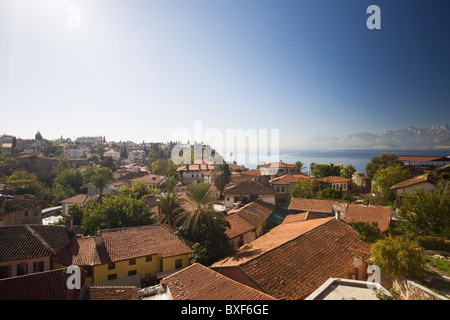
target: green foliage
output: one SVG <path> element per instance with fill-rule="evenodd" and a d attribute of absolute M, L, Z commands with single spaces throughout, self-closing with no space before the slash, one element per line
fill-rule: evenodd
<path fill-rule="evenodd" d="M 353 174 L 357 171 L 356 170 L 352 165 L 349 165 L 341 169 L 340 173 L 341 177 L 346 177 L 344 178 L 352 179 Z"/>
<path fill-rule="evenodd" d="M 309 199 L 316 198 L 318 192 L 320 187 L 320 183 L 314 180 L 310 179 L 303 179 L 298 181 L 296 185 L 294 187 L 291 193 L 291 198 L 307 198 Z"/>
<path fill-rule="evenodd" d="M 27 189 L 31 187 L 38 181 L 35 173 L 27 173 L 26 171 L 18 170 L 19 171 L 15 171 L 10 175 L 5 177 L 4 180 L 5 183 L 7 188 L 14 188 Z"/>
<path fill-rule="evenodd" d="M 343 194 L 342 190 L 336 190 L 332 188 L 327 188 L 323 190 L 322 190 L 320 195 L 320 199 L 342 199 L 343 195 Z"/>
<path fill-rule="evenodd" d="M 198 242 L 194 244 L 193 251 L 190 255 L 190 262 L 193 263 L 197 262 L 206 265 L 210 265 L 219 260 L 236 252 L 233 246 L 225 235 L 225 230 L 229 225 L 228 221 L 223 218 L 221 219 L 217 219 L 209 226 L 202 224 L 199 229 Z"/>
<path fill-rule="evenodd" d="M 226 185 L 230 183 L 231 181 L 231 172 L 230 172 L 228 164 L 217 164 L 214 169 L 212 173 L 212 178 L 213 184 L 217 187 L 220 192 L 220 196 L 222 196 L 223 191 Z"/>
<path fill-rule="evenodd" d="M 432 250 L 445 251 L 450 252 L 450 240 L 446 240 L 440 237 L 430 236 L 420 236 L 416 238 L 421 247 L 422 247 L 426 250 Z"/>
<path fill-rule="evenodd" d="M 182 205 L 183 201 L 177 193 L 173 192 L 168 192 L 162 194 L 158 196 L 156 202 L 158 206 L 160 211 L 164 216 L 161 222 L 166 223 L 172 226 L 175 226 L 175 221 L 177 218 L 179 213 L 183 211 Z"/>
<path fill-rule="evenodd" d="M 370 160 L 372 161 L 366 165 L 366 176 L 370 179 L 372 179 L 378 170 L 381 169 L 386 168 L 390 166 L 394 166 L 398 165 L 400 166 L 404 166 L 404 163 L 400 160 L 399 160 L 397 155 L 396 154 L 388 153 L 384 153 L 379 156 L 374 157 Z"/>
<path fill-rule="evenodd" d="M 94 171 L 88 174 L 89 183 L 90 183 L 96 188 L 99 193 L 99 198 L 101 202 L 102 200 L 103 190 L 114 180 L 113 177 L 113 172 L 110 168 L 104 167 L 100 167 L 95 169 L 94 170 Z"/>
<path fill-rule="evenodd" d="M 330 176 L 340 176 L 341 172 L 341 167 L 336 166 L 332 164 L 322 164 L 324 165 L 318 164 L 313 164 L 315 165 L 310 164 L 312 165 L 311 172 L 311 173 L 314 178 L 318 178 Z"/>
<path fill-rule="evenodd" d="M 387 204 L 394 202 L 396 198 L 396 191 L 389 188 L 400 182 L 410 179 L 412 176 L 409 170 L 400 165 L 396 165 L 394 166 L 389 166 L 385 168 L 380 168 L 376 173 L 373 178 L 372 188 L 373 192 L 378 192 L 381 198 L 382 203 Z"/>
<path fill-rule="evenodd" d="M 71 187 L 78 195 L 80 193 L 82 188 L 84 184 L 84 176 L 82 172 L 78 169 L 75 169 L 71 168 L 73 169 L 68 169 L 64 170 L 58 174 L 54 180 L 54 183 L 64 185 L 62 186 L 67 186 Z"/>
<path fill-rule="evenodd" d="M 445 239 L 450 239 L 450 193 L 443 191 L 428 192 L 422 189 L 419 189 L 412 193 L 405 193 L 402 202 L 399 215 L 399 227 L 406 234 L 420 236 L 432 236 L 441 237 Z"/>
<path fill-rule="evenodd" d="M 420 249 L 418 243 L 403 237 L 391 237 L 389 236 L 375 242 L 372 246 L 372 250 L 371 255 L 373 259 L 373 264 L 378 266 L 383 270 L 394 276 L 404 276 L 419 277 L 424 274 L 425 262 L 425 255 Z"/>
<path fill-rule="evenodd" d="M 152 174 L 168 176 L 175 176 L 178 174 L 177 171 L 178 166 L 177 165 L 173 163 L 171 159 L 163 158 L 161 158 L 156 160 L 150 165 L 150 170 Z"/>
<path fill-rule="evenodd" d="M 366 242 L 370 243 L 374 243 L 379 240 L 382 239 L 382 233 L 378 227 L 378 224 L 375 222 L 370 223 L 366 222 L 358 221 L 353 221 L 349 222 L 349 224 L 355 231 L 359 233 L 360 239 Z"/>
<path fill-rule="evenodd" d="M 58 157 L 63 154 L 63 150 L 62 149 L 59 145 L 60 143 L 57 141 L 51 141 L 46 139 L 42 139 L 41 141 L 41 145 L 43 149 L 43 155 L 47 157 Z"/>
<path fill-rule="evenodd" d="M 109 198 L 105 198 L 102 203 L 94 202 L 86 206 L 83 213 L 82 223 L 85 234 L 90 235 L 94 234 L 97 230 L 115 228 L 128 227 L 152 224 L 154 221 L 150 218 L 151 214 L 147 205 L 143 199 L 137 199 L 125 196 L 116 196 Z"/>
<path fill-rule="evenodd" d="M 61 154 L 58 159 L 58 164 L 54 171 L 57 175 L 61 173 L 66 170 L 70 169 L 71 167 L 69 159 L 65 154 Z"/>
<path fill-rule="evenodd" d="M 119 195 L 128 196 L 136 199 L 140 199 L 145 197 L 145 196 L 154 194 L 158 191 L 155 189 L 153 189 L 145 183 L 141 181 L 140 181 L 133 183 L 131 187 L 129 186 L 124 186 L 119 189 Z"/>
<path fill-rule="evenodd" d="M 70 206 L 68 211 L 69 215 L 73 217 L 73 224 L 76 225 L 82 225 L 83 216 L 84 212 L 82 207 L 81 206 L 77 204 L 74 204 Z"/>
<path fill-rule="evenodd" d="M 178 214 L 175 224 L 180 227 L 180 229 L 188 238 L 196 243 L 200 236 L 200 226 L 205 225 L 209 228 L 214 228 L 215 220 L 223 218 L 223 214 L 214 210 L 213 206 L 214 202 L 214 195 L 210 190 L 210 185 L 208 182 L 203 181 L 196 183 L 192 183 L 187 186 L 187 192 L 188 198 L 194 209 L 184 211 Z"/>

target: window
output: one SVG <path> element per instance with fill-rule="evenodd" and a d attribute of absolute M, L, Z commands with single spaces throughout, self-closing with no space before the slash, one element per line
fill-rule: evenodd
<path fill-rule="evenodd" d="M 34 216 L 39 216 L 39 210 L 34 210 Z"/>
<path fill-rule="evenodd" d="M 7 278 L 11 276 L 11 266 L 7 265 L 5 266 L 1 266 L 0 269 L 0 279 Z"/>
<path fill-rule="evenodd" d="M 44 270 L 44 263 L 42 262 L 34 262 L 33 265 L 33 271 L 34 273 L 39 272 L 43 272 Z"/>
<path fill-rule="evenodd" d="M 108 270 L 112 270 L 115 269 L 115 263 L 109 263 L 108 266 Z"/>
<path fill-rule="evenodd" d="M 285 192 L 285 187 L 283 185 L 281 188 L 281 192 L 285 193 L 283 192 Z"/>
<path fill-rule="evenodd" d="M 18 264 L 17 267 L 17 276 L 24 275 L 26 275 L 28 272 L 28 265 L 25 263 L 21 263 L 23 264 Z"/>
<path fill-rule="evenodd" d="M 24 216 L 27 217 L 29 216 L 29 214 L 28 210 L 25 210 L 24 212 Z"/>
<path fill-rule="evenodd" d="M 128 271 L 128 276 L 136 275 L 137 274 L 137 270 L 132 270 Z"/>
<path fill-rule="evenodd" d="M 113 280 L 117 279 L 117 274 L 110 274 L 112 275 L 108 275 L 108 280 Z"/>
<path fill-rule="evenodd" d="M 182 267 L 182 259 L 179 259 L 175 260 L 175 269 L 178 269 Z"/>
<path fill-rule="evenodd" d="M 152 260 L 152 255 L 148 255 L 147 257 L 146 255 L 146 262 L 151 262 Z"/>
<path fill-rule="evenodd" d="M 136 259 L 134 258 L 129 260 L 129 265 L 135 265 L 136 263 Z"/>

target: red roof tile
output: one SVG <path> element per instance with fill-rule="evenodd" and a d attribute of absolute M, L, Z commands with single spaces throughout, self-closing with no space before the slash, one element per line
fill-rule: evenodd
<path fill-rule="evenodd" d="M 70 248 L 71 256 L 74 264 L 79 265 L 97 265 L 102 264 L 155 254 L 161 254 L 163 258 L 168 257 L 192 253 L 192 243 L 176 235 L 172 228 L 167 228 L 161 224 L 155 224 L 144 226 L 136 227 L 101 230 L 100 234 L 103 241 L 103 245 L 96 248 L 94 245 L 95 237 L 77 239 L 71 243 Z"/>
<path fill-rule="evenodd" d="M 289 210 L 303 211 L 307 211 L 322 212 L 332 214 L 333 212 L 333 201 L 326 200 L 312 199 L 296 198 L 292 198 L 289 206 Z"/>
<path fill-rule="evenodd" d="M 344 222 L 331 218 L 323 218 L 282 224 L 274 228 L 266 234 L 247 245 L 243 246 L 237 254 L 219 261 L 212 265 L 213 268 L 227 266 L 239 266 L 244 272 L 261 286 L 268 293 L 278 299 L 302 299 L 315 290 L 329 278 L 339 276 L 354 268 L 354 258 L 358 257 L 366 261 L 370 254 L 370 245 L 360 240 L 358 234 Z"/>
<path fill-rule="evenodd" d="M 198 263 L 194 264 L 168 276 L 161 280 L 161 284 L 167 285 L 174 300 L 276 300 L 272 296 L 233 280 Z"/>
<path fill-rule="evenodd" d="M 341 214 L 341 218 L 348 223 L 352 221 L 359 221 L 371 223 L 375 221 L 378 225 L 378 227 L 381 231 L 385 231 L 389 226 L 391 218 L 392 210 L 389 206 L 367 206 L 356 204 L 348 204 L 346 210 Z"/>

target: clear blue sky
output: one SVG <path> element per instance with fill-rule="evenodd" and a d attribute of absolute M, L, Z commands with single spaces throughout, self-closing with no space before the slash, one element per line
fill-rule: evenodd
<path fill-rule="evenodd" d="M 396 130 L 410 125 L 422 128 L 450 123 L 450 0 L 373 1 L 355 0 L 330 1 L 316 0 L 175 0 L 69 0 L 0 0 L 0 132 L 31 139 L 38 130 L 48 139 L 104 135 L 108 141 L 169 141 L 174 129 L 183 128 L 193 132 L 194 121 L 203 121 L 203 129 L 279 129 L 281 146 L 292 147 L 298 141 L 320 134 L 337 136 L 360 132 L 378 132 L 384 129 Z M 381 8 L 381 30 L 370 30 L 366 27 L 367 7 L 373 3 Z M 74 17 L 71 4 L 80 9 L 80 28 L 70 29 L 67 22 Z"/>

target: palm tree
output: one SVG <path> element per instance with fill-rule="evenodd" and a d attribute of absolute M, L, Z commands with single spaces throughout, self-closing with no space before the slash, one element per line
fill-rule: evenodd
<path fill-rule="evenodd" d="M 159 213 L 165 214 L 161 222 L 169 224 L 170 226 L 174 226 L 175 218 L 176 220 L 177 215 L 183 211 L 182 205 L 183 201 L 177 193 L 171 192 L 167 192 L 167 193 L 159 195 L 156 201 L 158 207 Z"/>
<path fill-rule="evenodd" d="M 114 181 L 113 174 L 112 170 L 106 167 L 101 167 L 96 169 L 94 173 L 89 177 L 89 182 L 98 190 L 99 196 L 98 198 L 101 204 L 102 201 L 103 193 L 103 191 L 110 183 Z"/>
<path fill-rule="evenodd" d="M 220 192 L 220 199 L 222 196 L 223 191 L 225 187 L 225 186 L 231 182 L 231 173 L 229 170 L 228 164 L 224 163 L 226 164 L 217 164 L 215 168 L 212 173 L 212 178 L 213 184 L 217 187 Z"/>
<path fill-rule="evenodd" d="M 223 213 L 215 211 L 213 207 L 215 198 L 214 199 L 214 194 L 210 189 L 210 185 L 207 181 L 202 181 L 197 183 L 193 183 L 187 186 L 188 201 L 192 204 L 194 208 L 183 212 L 179 214 L 175 222 L 180 225 L 182 231 L 187 232 L 187 236 L 193 241 L 196 241 L 198 237 L 198 233 L 202 224 L 205 224 L 208 228 L 212 228 L 212 225 L 215 221 L 215 219 L 223 218 Z"/>

